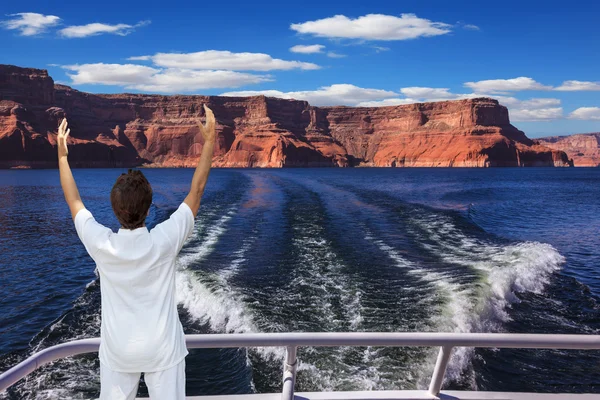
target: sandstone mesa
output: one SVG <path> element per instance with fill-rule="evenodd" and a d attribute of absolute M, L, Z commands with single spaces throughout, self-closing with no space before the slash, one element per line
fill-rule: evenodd
<path fill-rule="evenodd" d="M 577 134 L 566 136 L 559 136 L 547 137 L 538 139 L 541 144 L 552 149 L 564 151 L 577 167 L 600 167 L 600 133 L 589 133 L 587 134 Z"/>
<path fill-rule="evenodd" d="M 143 165 L 161 167 L 191 167 L 196 165 L 202 146 L 202 139 L 194 121 L 203 115 L 202 105 L 206 104 L 213 109 L 217 118 L 218 139 L 213 163 L 221 167 L 338 167 L 361 166 L 386 167 L 484 167 L 507 166 L 568 166 L 573 164 L 565 152 L 551 147 L 553 143 L 533 141 L 509 123 L 508 109 L 495 100 L 486 98 L 384 107 L 313 107 L 306 102 L 263 97 L 239 97 L 127 94 L 93 94 L 81 92 L 55 83 L 46 70 L 0 65 L 0 167 L 54 168 L 56 164 L 56 132 L 59 121 L 67 115 L 71 129 L 70 160 L 75 167 L 127 167 Z"/>

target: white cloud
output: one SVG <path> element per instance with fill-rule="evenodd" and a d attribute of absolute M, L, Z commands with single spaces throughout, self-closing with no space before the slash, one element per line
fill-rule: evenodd
<path fill-rule="evenodd" d="M 220 96 L 234 97 L 243 97 L 260 96 L 273 97 L 285 99 L 291 99 L 302 100 L 301 98 L 293 97 L 292 94 L 295 93 L 305 93 L 303 92 L 288 92 L 286 93 L 281 91 L 275 90 L 259 90 L 255 91 L 251 90 L 247 90 L 245 91 L 234 91 L 222 93 L 221 92 Z"/>
<path fill-rule="evenodd" d="M 135 88 L 142 91 L 165 92 L 169 93 L 178 92 L 188 92 L 202 89 L 223 88 L 232 88 L 244 86 L 250 84 L 256 84 L 272 80 L 269 76 L 244 73 L 234 71 L 214 70 L 205 70 L 199 71 L 179 69 L 167 69 L 154 76 L 150 83 L 137 85 Z"/>
<path fill-rule="evenodd" d="M 466 99 L 482 97 L 489 97 L 494 98 L 509 109 L 511 121 L 545 121 L 563 118 L 563 110 L 560 99 L 552 98 L 533 98 L 526 100 L 520 100 L 514 97 L 493 94 L 473 93 L 453 93 L 447 88 L 413 87 L 400 88 L 400 93 L 407 97 L 400 97 L 394 92 L 376 89 L 366 89 L 347 84 L 324 87 L 314 91 L 281 92 L 276 90 L 254 91 L 240 91 L 223 93 L 224 96 L 249 96 L 262 95 L 290 99 L 305 100 L 314 105 L 347 105 L 363 107 L 376 107 L 401 105 L 417 103 Z M 600 109 L 596 108 L 594 112 L 599 114 L 596 118 L 600 119 Z M 581 116 L 586 113 L 581 112 L 577 114 Z M 593 114 L 590 110 L 587 114 Z"/>
<path fill-rule="evenodd" d="M 242 91 L 223 92 L 222 96 L 252 96 L 261 95 L 286 99 L 307 100 L 311 105 L 320 106 L 347 105 L 352 106 L 370 107 L 389 106 L 423 102 L 452 100 L 479 97 L 490 97 L 485 95 L 475 94 L 458 94 L 450 93 L 448 88 L 411 87 L 401 89 L 400 92 L 407 97 L 403 98 L 399 97 L 399 93 L 385 90 L 364 88 L 349 84 L 335 84 L 330 86 L 322 87 L 313 91 L 300 91 L 284 92 L 276 90 Z"/>
<path fill-rule="evenodd" d="M 560 91 L 600 91 L 600 82 L 582 81 L 573 80 L 569 80 L 563 82 L 561 86 L 555 88 L 555 90 Z"/>
<path fill-rule="evenodd" d="M 417 103 L 467 99 L 479 97 L 490 97 L 492 96 L 473 93 L 458 94 L 450 92 L 449 88 L 414 87 L 406 87 L 400 89 L 400 93 L 407 97 L 403 98 L 392 98 L 379 101 L 369 102 L 368 106 L 380 106 Z"/>
<path fill-rule="evenodd" d="M 377 53 L 388 51 L 391 49 L 389 47 L 377 46 L 373 46 L 373 47 Z"/>
<path fill-rule="evenodd" d="M 561 100 L 554 98 L 533 98 L 528 100 L 520 101 L 519 105 L 523 108 L 536 109 L 542 109 L 550 107 L 559 106 L 561 105 Z"/>
<path fill-rule="evenodd" d="M 113 25 L 101 23 L 92 23 L 85 25 L 73 26 L 69 26 L 60 30 L 59 29 L 59 34 L 64 37 L 71 38 L 80 38 L 104 34 L 113 34 L 121 36 L 125 36 L 132 32 L 135 28 L 147 25 L 151 22 L 149 21 L 142 21 L 135 25 L 124 24 L 122 23 Z"/>
<path fill-rule="evenodd" d="M 130 61 L 152 61 L 151 66 L 130 63 L 126 64 L 116 64 L 96 63 L 62 66 L 70 71 L 69 75 L 74 85 L 89 84 L 115 85 L 134 90 L 166 93 L 191 92 L 203 89 L 220 88 L 236 88 L 251 84 L 256 84 L 273 80 L 271 75 L 245 72 L 240 71 L 268 71 L 277 69 L 284 70 L 296 68 L 301 69 L 314 69 L 320 67 L 315 64 L 275 59 L 266 54 L 256 53 L 234 53 L 227 51 L 208 50 L 201 52 L 184 54 L 180 53 L 158 53 L 154 55 L 145 55 L 129 57 Z"/>
<path fill-rule="evenodd" d="M 507 79 L 484 80 L 476 82 L 467 82 L 463 85 L 470 88 L 475 92 L 486 93 L 494 93 L 529 90 L 551 90 L 552 86 L 546 86 L 528 77 L 517 77 L 519 78 Z"/>
<path fill-rule="evenodd" d="M 408 98 L 389 98 L 389 99 L 370 101 L 366 101 L 358 103 L 357 106 L 362 107 L 375 107 L 392 106 L 409 104 L 418 103 L 419 101 L 414 99 Z"/>
<path fill-rule="evenodd" d="M 221 94 L 225 96 L 249 96 L 262 95 L 287 99 L 305 100 L 316 106 L 325 106 L 342 105 L 369 107 L 390 106 L 426 102 L 465 99 L 480 97 L 490 97 L 495 98 L 509 109 L 511 121 L 545 121 L 563 118 L 563 111 L 560 100 L 555 98 L 534 98 L 522 100 L 509 96 L 477 92 L 471 93 L 452 93 L 449 88 L 415 87 L 400 88 L 399 93 L 380 89 L 364 88 L 349 84 L 335 84 L 314 90 L 284 92 L 276 90 L 242 91 L 231 91 Z M 127 89 L 165 93 L 186 92 L 214 88 L 234 88 L 273 80 L 270 76 L 239 72 L 231 70 L 201 70 L 181 68 L 165 68 L 131 64 L 110 64 L 99 63 L 64 66 L 75 85 L 97 84 L 122 86 Z M 600 108 L 589 107 L 575 110 L 568 118 L 579 119 L 600 119 Z M 130 59 L 142 60 L 155 59 L 151 56 L 138 56 Z"/>
<path fill-rule="evenodd" d="M 560 105 L 560 100 L 552 98 L 534 98 L 527 100 L 523 101 L 516 98 L 515 97 L 498 95 L 493 94 L 489 95 L 481 94 L 480 97 L 490 97 L 496 99 L 503 105 L 509 107 L 516 107 L 539 108 Z"/>
<path fill-rule="evenodd" d="M 265 75 L 257 75 L 232 71 L 214 70 L 197 71 L 182 69 L 161 69 L 132 64 L 111 64 L 97 63 L 93 64 L 70 65 L 62 67 L 72 72 L 67 74 L 75 85 L 90 84 L 113 85 L 122 86 L 128 89 L 153 92 L 171 93 L 180 92 L 188 92 L 203 89 L 236 87 L 270 81 L 270 77 Z"/>
<path fill-rule="evenodd" d="M 483 95 L 474 93 L 460 94 L 451 93 L 448 88 L 411 87 L 409 87 L 400 89 L 400 92 L 407 97 L 403 98 L 390 98 L 378 101 L 363 102 L 357 105 L 368 107 L 375 107 L 401 105 L 419 103 L 467 99 L 481 97 L 491 97 L 488 95 Z"/>
<path fill-rule="evenodd" d="M 587 120 L 600 120 L 600 107 L 580 107 L 572 112 L 569 116 L 570 119 Z"/>
<path fill-rule="evenodd" d="M 228 51 L 207 50 L 193 53 L 158 53 L 149 57 L 157 66 L 168 68 L 179 68 L 199 70 L 220 70 L 243 71 L 256 71 L 289 70 L 294 69 L 311 70 L 320 69 L 318 65 L 311 63 L 295 61 L 289 61 L 272 58 L 270 55 L 261 53 L 235 53 Z"/>
<path fill-rule="evenodd" d="M 420 99 L 427 99 L 436 98 L 440 99 L 444 98 L 450 99 L 457 98 L 458 95 L 449 92 L 449 88 L 440 88 L 418 87 L 407 87 L 401 89 L 400 92 L 404 95 L 408 97 L 412 97 Z"/>
<path fill-rule="evenodd" d="M 555 108 L 527 109 L 513 108 L 509 109 L 509 113 L 511 121 L 521 122 L 524 121 L 543 121 L 559 119 L 563 117 L 563 111 L 562 107 L 557 107 Z"/>
<path fill-rule="evenodd" d="M 62 68 L 75 72 L 66 74 L 72 79 L 72 83 L 76 85 L 85 84 L 96 84 L 129 86 L 148 81 L 151 77 L 160 72 L 160 70 L 146 66 L 130 64 L 114 64 L 97 63 L 93 64 L 67 65 Z"/>
<path fill-rule="evenodd" d="M 563 110 L 560 99 L 552 98 L 533 98 L 526 100 L 520 100 L 514 97 L 497 95 L 481 95 L 477 94 L 476 97 L 490 97 L 498 100 L 500 104 L 506 106 L 509 110 L 510 120 L 514 122 L 533 121 L 545 121 L 563 118 Z"/>
<path fill-rule="evenodd" d="M 472 24 L 466 24 L 462 26 L 464 29 L 473 30 L 479 31 L 481 29 L 477 26 Z"/>
<path fill-rule="evenodd" d="M 371 40 L 403 40 L 442 35 L 449 33 L 451 25 L 439 22 L 433 22 L 427 19 L 420 18 L 413 14 L 403 14 L 399 17 L 391 15 L 375 14 L 370 14 L 354 19 L 349 18 L 343 15 L 336 15 L 332 17 L 301 23 L 291 24 L 291 29 L 303 34 L 311 34 L 318 37 L 339 38 Z"/>
<path fill-rule="evenodd" d="M 151 60 L 151 56 L 147 55 L 143 56 L 134 56 L 127 58 L 127 60 L 136 61 L 146 61 Z"/>
<path fill-rule="evenodd" d="M 346 56 L 347 55 L 337 53 L 332 51 L 329 51 L 327 54 L 328 57 L 333 58 L 345 58 Z"/>
<path fill-rule="evenodd" d="M 541 121 L 559 119 L 563 117 L 563 111 L 560 100 L 555 98 L 533 98 L 526 100 L 520 100 L 514 97 L 493 94 L 471 93 L 465 93 L 461 94 L 453 93 L 447 88 L 413 87 L 407 87 L 399 90 L 406 98 L 393 97 L 380 100 L 359 102 L 357 106 L 373 107 L 388 106 L 426 102 L 431 102 L 466 99 L 482 97 L 489 97 L 497 99 L 501 105 L 506 106 L 509 110 L 511 121 Z"/>
<path fill-rule="evenodd" d="M 16 17 L 2 22 L 0 23 L 5 29 L 14 30 L 19 30 L 22 36 L 33 36 L 42 33 L 51 27 L 58 25 L 61 19 L 57 16 L 51 15 L 45 15 L 37 13 L 19 13 L 15 14 L 9 14 L 8 17 Z"/>
<path fill-rule="evenodd" d="M 349 84 L 334 84 L 334 85 L 322 87 L 316 90 L 312 91 L 281 92 L 276 90 L 254 91 L 244 91 L 228 92 L 221 94 L 224 96 L 251 96 L 262 95 L 287 99 L 307 100 L 311 105 L 319 106 L 348 105 L 355 105 L 367 101 L 382 99 L 397 95 L 395 92 L 377 89 L 362 88 Z"/>
<path fill-rule="evenodd" d="M 324 45 L 316 44 L 314 45 L 296 45 L 288 49 L 292 52 L 297 53 L 307 54 L 318 53 L 322 53 L 322 52 L 325 47 Z"/>

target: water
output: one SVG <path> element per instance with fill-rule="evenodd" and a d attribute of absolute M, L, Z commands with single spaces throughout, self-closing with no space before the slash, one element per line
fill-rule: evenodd
<path fill-rule="evenodd" d="M 600 169 L 298 169 L 290 170 L 213 170 L 192 237 L 178 257 L 177 287 L 180 315 L 186 333 L 325 331 L 364 331 L 525 332 L 598 334 L 600 327 Z M 100 291 L 93 263 L 78 240 L 60 189 L 57 171 L 0 171 L 0 369 L 5 370 L 35 351 L 70 339 L 99 336 Z M 460 389 L 558 392 L 600 392 L 600 355 L 596 352 L 544 350 L 458 349 L 451 361 L 444 387 Z M 438 349 L 404 348 L 301 348 L 297 390 L 413 389 L 426 387 Z M 187 394 L 198 395 L 280 391 L 282 349 L 192 350 L 187 359 Z M 58 361 L 35 372 L 0 398 L 17 399 L 94 398 L 99 392 L 97 355 L 86 355 Z M 192 170 L 145 170 L 156 194 L 147 225 L 152 226 L 168 217 L 185 197 L 192 174 Z M 75 170 L 83 201 L 101 222 L 117 230 L 118 225 L 109 205 L 109 191 L 120 170 Z"/>

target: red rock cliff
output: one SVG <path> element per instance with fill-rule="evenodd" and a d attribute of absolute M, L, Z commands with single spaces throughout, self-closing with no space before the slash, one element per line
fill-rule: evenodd
<path fill-rule="evenodd" d="M 85 93 L 54 83 L 46 71 L 0 65 L 0 167 L 26 166 L 39 167 L 52 167 L 56 166 L 55 138 L 59 119 L 67 115 L 71 129 L 70 161 L 77 166 L 195 166 L 202 147 L 202 141 L 195 122 L 203 114 L 202 105 L 206 104 L 213 109 L 217 118 L 218 140 L 215 158 L 215 165 L 229 167 L 364 166 L 449 166 L 472 167 L 499 166 L 567 166 L 569 162 L 567 155 L 532 141 L 509 123 L 508 111 L 495 100 L 486 98 L 374 108 L 330 107 L 312 107 L 307 102 L 262 97 L 172 96 L 131 94 L 100 95 Z"/>
<path fill-rule="evenodd" d="M 569 157 L 573 159 L 574 166 L 579 167 L 596 167 L 600 166 L 600 133 L 590 133 L 588 134 L 576 134 L 568 136 L 558 136 L 542 138 L 538 139 L 541 144 L 547 147 L 557 150 L 564 151 Z"/>

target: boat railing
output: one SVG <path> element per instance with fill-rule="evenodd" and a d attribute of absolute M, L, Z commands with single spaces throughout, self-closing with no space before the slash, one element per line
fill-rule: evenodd
<path fill-rule="evenodd" d="M 511 348 L 600 350 L 600 335 L 527 334 L 483 333 L 401 333 L 333 332 L 331 333 L 268 333 L 185 335 L 188 349 L 203 348 L 234 348 L 281 347 L 286 349 L 286 356 L 284 361 L 281 400 L 294 400 L 294 389 L 298 362 L 297 349 L 301 347 L 336 347 L 340 346 L 381 347 L 440 347 L 439 353 L 427 391 L 422 391 L 422 398 L 439 398 L 444 376 L 454 348 L 459 347 L 482 348 Z M 0 375 L 0 391 L 3 391 L 45 364 L 66 357 L 98 351 L 100 343 L 100 338 L 92 338 L 71 341 L 41 350 Z M 394 397 L 399 399 L 408 397 Z"/>

